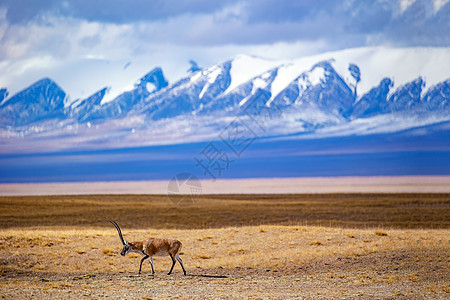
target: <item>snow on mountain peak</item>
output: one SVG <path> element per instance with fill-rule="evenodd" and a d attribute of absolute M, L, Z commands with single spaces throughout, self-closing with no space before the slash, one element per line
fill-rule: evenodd
<path fill-rule="evenodd" d="M 212 84 L 216 81 L 217 77 L 222 73 L 222 69 L 221 68 L 217 66 L 213 66 L 212 68 L 208 69 L 207 77 L 207 81 L 199 95 L 199 99 L 202 99 L 204 95 L 210 86 Z"/>
<path fill-rule="evenodd" d="M 239 106 L 243 106 L 258 90 L 259 89 L 264 89 L 268 86 L 271 74 L 268 72 L 266 73 L 265 73 L 259 77 L 253 79 L 252 84 L 252 89 L 249 95 L 241 100 L 239 103 Z"/>
<path fill-rule="evenodd" d="M 141 86 L 147 89 L 148 93 L 154 90 L 159 90 L 169 85 L 164 75 L 162 70 L 160 67 L 156 67 L 149 72 L 145 75 L 136 83 L 135 82 L 135 87 L 139 87 Z M 148 86 L 150 83 L 153 87 L 149 90 Z"/>
<path fill-rule="evenodd" d="M 0 91 L 0 106 L 2 105 L 4 101 L 8 98 L 8 94 L 9 94 L 7 89 L 5 88 L 1 88 Z"/>
<path fill-rule="evenodd" d="M 131 81 L 123 85 L 119 88 L 109 87 L 105 95 L 102 100 L 101 104 L 103 105 L 113 101 L 119 96 L 127 92 L 129 92 L 137 88 L 143 88 L 147 93 L 151 93 L 159 90 L 168 86 L 168 82 L 164 76 L 162 69 L 160 67 L 156 67 L 139 79 L 137 82 L 131 83 Z"/>
<path fill-rule="evenodd" d="M 312 86 L 313 85 L 317 85 L 322 83 L 325 79 L 325 77 L 327 73 L 324 68 L 320 66 L 315 66 L 309 73 L 309 80 Z"/>
<path fill-rule="evenodd" d="M 276 96 L 282 91 L 295 79 L 301 74 L 305 72 L 310 71 L 313 67 L 318 61 L 315 57 L 307 57 L 303 58 L 297 59 L 281 65 L 278 69 L 277 77 L 276 77 L 271 86 L 271 97 L 269 101 L 269 105 L 273 101 Z M 319 73 L 317 73 L 317 79 L 321 77 Z M 316 72 L 320 72 L 318 69 Z"/>
<path fill-rule="evenodd" d="M 268 71 L 280 65 L 280 61 L 270 60 L 248 55 L 241 54 L 238 55 L 232 60 L 230 74 L 231 78 L 231 82 L 227 90 L 223 94 L 226 95 L 235 89 L 239 86 L 245 83 L 263 73 Z"/>
<path fill-rule="evenodd" d="M 424 47 L 406 48 L 366 47 L 362 48 L 350 49 L 318 55 L 318 58 L 322 57 L 325 59 L 330 58 L 334 58 L 332 65 L 338 73 L 348 78 L 345 74 L 350 74 L 348 69 L 350 63 L 357 65 L 361 71 L 361 79 L 357 87 L 357 95 L 361 96 L 365 94 L 380 83 L 382 79 L 387 77 L 392 79 L 394 83 L 393 89 L 415 80 L 419 75 L 426 79 L 427 85 L 424 92 L 430 87 L 450 77 L 450 72 L 448 66 L 444 63 L 450 61 L 450 51 L 446 48 L 428 48 Z"/>
<path fill-rule="evenodd" d="M 450 72 L 446 64 L 450 59 L 450 48 L 395 48 L 371 47 L 344 50 L 290 60 L 272 60 L 246 55 L 238 55 L 234 59 L 201 69 L 169 86 L 160 68 L 155 68 L 137 81 L 126 80 L 119 85 L 111 81 L 112 88 L 99 90 L 87 98 L 78 98 L 69 105 L 62 105 L 66 98 L 65 92 L 49 79 L 38 82 L 5 101 L 6 89 L 0 89 L 0 101 L 3 94 L 3 104 L 0 108 L 1 125 L 17 130 L 28 130 L 26 126 L 36 125 L 50 132 L 70 132 L 71 128 L 80 128 L 88 123 L 103 127 L 107 135 L 115 130 L 127 133 L 132 126 L 136 133 L 145 132 L 157 122 L 165 122 L 176 127 L 186 120 L 208 130 L 217 130 L 232 117 L 240 116 L 248 103 L 261 104 L 283 110 L 283 117 L 272 120 L 268 134 L 290 134 L 302 132 L 314 132 L 319 129 L 350 123 L 357 125 L 357 120 L 392 114 L 402 123 L 402 115 L 417 115 L 419 119 L 425 114 L 447 117 L 450 106 Z M 381 125 L 373 123 L 374 128 Z M 39 101 L 38 105 L 32 101 Z"/>
<path fill-rule="evenodd" d="M 107 90 L 101 102 L 101 105 L 104 105 L 113 101 L 120 95 L 126 92 L 128 92 L 134 89 L 134 85 L 128 84 L 129 85 L 119 88 L 114 88 L 110 86 Z"/>
<path fill-rule="evenodd" d="M 349 86 L 356 86 L 356 90 L 358 98 L 368 92 L 374 87 L 378 86 L 381 81 L 385 78 L 391 78 L 394 83 L 394 89 L 414 80 L 419 76 L 423 77 L 427 84 L 422 93 L 426 93 L 429 88 L 445 80 L 450 77 L 450 72 L 448 66 L 444 62 L 450 62 L 450 51 L 446 48 L 427 48 L 423 47 L 401 48 L 375 47 L 364 47 L 362 48 L 349 49 L 315 55 L 292 60 L 287 62 L 279 61 L 280 62 L 270 61 L 274 66 L 279 65 L 277 76 L 271 86 L 271 95 L 270 102 L 296 78 L 302 73 L 310 70 L 317 63 L 321 61 L 329 61 L 338 74 L 342 77 Z M 357 66 L 360 71 L 360 79 L 356 81 L 350 69 L 350 65 Z"/>

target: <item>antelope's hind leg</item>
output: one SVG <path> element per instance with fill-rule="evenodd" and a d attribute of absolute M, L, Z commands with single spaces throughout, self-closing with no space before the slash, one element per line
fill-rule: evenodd
<path fill-rule="evenodd" d="M 155 274 L 153 261 L 152 257 L 150 257 L 150 261 L 152 270 L 152 275 L 154 275 Z"/>

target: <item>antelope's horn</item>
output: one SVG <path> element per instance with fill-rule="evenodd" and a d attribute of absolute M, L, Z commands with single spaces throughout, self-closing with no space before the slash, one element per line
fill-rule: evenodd
<path fill-rule="evenodd" d="M 116 222 L 112 221 L 108 221 L 110 222 L 114 225 L 117 230 L 122 243 L 123 243 L 124 246 L 126 244 L 123 238 L 121 230 L 119 226 Z"/>

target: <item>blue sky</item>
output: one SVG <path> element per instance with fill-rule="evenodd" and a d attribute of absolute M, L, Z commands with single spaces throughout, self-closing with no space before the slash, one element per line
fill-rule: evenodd
<path fill-rule="evenodd" d="M 255 1 L 243 0 L 210 1 L 206 0 L 157 0 L 153 1 L 135 0 L 1 0 L 0 6 L 0 85 L 14 92 L 45 76 L 51 76 L 74 97 L 84 97 L 114 78 L 107 76 L 116 73 L 118 80 L 124 76 L 137 78 L 155 66 L 161 66 L 171 82 L 187 73 L 190 58 L 197 61 L 200 66 L 207 66 L 230 58 L 239 53 L 244 53 L 279 59 L 299 57 L 316 53 L 363 46 L 431 46 L 446 47 L 450 45 L 450 0 L 357 0 L 338 1 L 332 0 L 300 1 L 266 0 Z M 126 71 L 124 66 L 131 66 Z"/>

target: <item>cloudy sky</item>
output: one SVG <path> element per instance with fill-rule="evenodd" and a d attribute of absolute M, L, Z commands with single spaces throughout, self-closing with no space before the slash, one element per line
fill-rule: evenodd
<path fill-rule="evenodd" d="M 0 0 L 0 87 L 7 87 L 11 94 L 46 76 L 51 77 L 74 98 L 85 97 L 107 85 L 125 88 L 154 67 L 160 65 L 171 82 L 185 75 L 191 58 L 201 66 L 207 66 L 229 59 L 239 53 L 244 53 L 277 59 L 292 58 L 329 51 L 366 46 L 382 46 L 400 47 L 421 46 L 450 47 L 450 0 L 310 0 L 289 1 L 277 0 L 225 0 L 219 1 L 197 0 Z"/>

